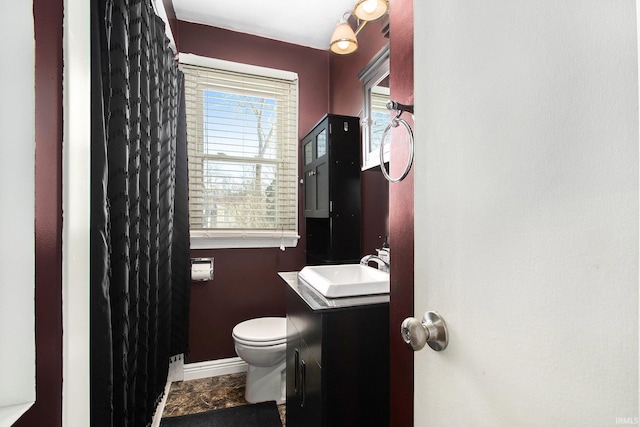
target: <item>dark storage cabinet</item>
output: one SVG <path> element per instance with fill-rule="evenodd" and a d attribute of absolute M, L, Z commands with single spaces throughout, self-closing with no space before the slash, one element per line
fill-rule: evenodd
<path fill-rule="evenodd" d="M 304 210 L 307 238 L 307 264 L 357 261 L 360 256 L 360 165 L 359 159 L 360 145 L 360 132 L 359 119 L 355 117 L 332 115 L 326 115 L 302 140 L 302 146 Z"/>
<path fill-rule="evenodd" d="M 328 137 L 330 130 L 329 116 L 327 117 L 302 140 L 303 160 L 304 190 L 304 211 L 305 217 L 312 218 L 329 218 L 329 162 Z"/>
<path fill-rule="evenodd" d="M 287 360 L 286 364 L 287 398 L 286 423 L 288 427 L 331 426 L 389 426 L 389 307 L 387 303 L 318 310 L 313 310 L 297 292 L 287 285 Z"/>

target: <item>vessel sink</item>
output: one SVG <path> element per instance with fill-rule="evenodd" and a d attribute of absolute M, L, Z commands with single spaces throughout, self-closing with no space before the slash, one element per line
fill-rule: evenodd
<path fill-rule="evenodd" d="M 341 264 L 339 265 L 331 265 L 309 266 L 304 267 L 298 274 L 299 279 L 313 288 L 326 297 L 332 298 L 389 293 L 389 274 L 369 266 L 357 264 Z"/>

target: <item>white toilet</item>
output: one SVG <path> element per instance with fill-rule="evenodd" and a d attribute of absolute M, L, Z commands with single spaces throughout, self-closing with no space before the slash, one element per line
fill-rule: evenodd
<path fill-rule="evenodd" d="M 278 405 L 286 402 L 286 379 L 285 375 L 286 355 L 286 318 L 280 317 L 265 317 L 243 321 L 234 327 L 232 335 L 235 342 L 235 348 L 237 355 L 249 365 L 246 382 L 245 398 L 248 402 L 253 403 L 274 400 Z"/>

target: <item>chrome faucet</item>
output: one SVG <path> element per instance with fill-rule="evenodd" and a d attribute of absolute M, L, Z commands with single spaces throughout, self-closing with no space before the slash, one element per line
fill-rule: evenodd
<path fill-rule="evenodd" d="M 377 268 L 382 271 L 385 272 L 389 272 L 390 266 L 390 264 L 386 261 L 381 258 L 377 255 L 366 255 L 361 259 L 360 264 L 363 265 L 369 265 L 369 262 L 373 261 L 377 263 Z"/>

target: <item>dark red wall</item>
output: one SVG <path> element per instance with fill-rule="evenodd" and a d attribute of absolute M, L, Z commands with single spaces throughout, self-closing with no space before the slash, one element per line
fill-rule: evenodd
<path fill-rule="evenodd" d="M 213 256 L 215 260 L 215 277 L 211 283 L 193 283 L 191 287 L 190 352 L 186 359 L 188 363 L 236 356 L 231 335 L 233 327 L 242 320 L 264 316 L 285 316 L 284 284 L 276 273 L 280 271 L 293 271 L 301 269 L 305 262 L 304 248 L 305 242 L 304 236 L 295 248 L 288 248 L 283 252 L 277 248 L 257 249 L 192 250 L 192 257 L 204 257 Z M 298 136 L 302 137 L 328 112 L 329 86 L 329 52 L 207 26 L 179 21 L 177 27 L 180 52 L 296 72 L 299 77 L 299 121 Z M 299 232 L 303 237 L 305 230 L 301 207 L 299 207 Z"/>
<path fill-rule="evenodd" d="M 356 54 L 338 58 L 327 51 L 308 48 L 213 27 L 178 21 L 177 26 L 178 49 L 182 53 L 192 53 L 208 57 L 298 72 L 299 79 L 299 137 L 303 136 L 328 112 L 355 116 L 359 115 L 362 103 L 361 84 L 357 77 L 362 68 L 375 56 L 386 42 L 380 31 L 379 23 L 369 24 L 359 36 L 360 47 Z M 186 363 L 235 357 L 231 333 L 234 326 L 242 320 L 263 316 L 285 316 L 283 283 L 276 274 L 280 271 L 300 270 L 305 264 L 304 249 L 306 240 L 302 237 L 297 248 L 290 248 L 283 252 L 278 249 L 240 249 L 192 250 L 192 257 L 214 256 L 215 260 L 215 277 L 212 282 L 191 284 L 190 352 Z M 372 253 L 381 246 L 384 236 L 388 234 L 388 186 L 379 171 L 370 171 L 362 173 L 362 253 Z M 300 235 L 304 236 L 304 219 L 300 205 L 299 210 Z"/>
<path fill-rule="evenodd" d="M 381 30 L 381 20 L 367 24 L 358 35 L 358 49 L 351 55 L 341 55 L 331 54 L 330 61 L 330 113 L 353 116 L 361 116 L 363 99 L 362 84 L 358 77 L 363 68 L 372 60 L 388 42 Z M 388 184 L 378 167 L 361 172 L 361 188 L 362 206 L 361 219 L 362 223 L 361 244 L 362 255 L 376 253 L 375 249 L 381 248 L 385 237 L 389 235 L 388 218 Z"/>
<path fill-rule="evenodd" d="M 390 184 L 389 196 L 390 242 L 392 250 L 390 323 L 391 403 L 391 425 L 404 427 L 413 425 L 413 352 L 409 350 L 401 339 L 399 331 L 401 323 L 407 317 L 414 316 L 414 299 L 413 295 L 414 277 L 414 175 L 412 169 L 404 180 L 399 183 Z M 414 104 L 413 37 L 413 0 L 390 0 L 390 30 L 391 34 L 390 57 L 390 84 L 391 98 L 405 104 Z M 400 175 L 404 169 L 408 153 L 407 144 L 391 144 L 391 176 L 395 177 Z M 401 126 L 392 132 L 392 142 L 396 136 L 399 141 L 406 141 L 405 131 Z M 402 118 L 407 118 L 413 127 L 413 123 L 409 114 L 403 114 Z"/>
<path fill-rule="evenodd" d="M 358 48 L 354 53 L 347 55 L 331 54 L 330 81 L 330 111 L 339 114 L 359 115 L 362 109 L 362 85 L 357 76 L 371 60 L 390 41 L 382 33 L 381 25 L 382 20 L 367 23 L 357 36 L 358 42 Z"/>
<path fill-rule="evenodd" d="M 17 427 L 48 426 L 62 426 L 62 255 L 61 244 L 62 222 L 62 42 L 63 0 L 34 0 L 33 6 L 35 34 L 35 205 L 35 252 L 36 368 L 36 403 L 13 425 Z"/>
<path fill-rule="evenodd" d="M 37 402 L 14 426 L 62 426 L 62 256 L 61 245 L 62 223 L 62 43 L 63 2 L 59 0 L 34 0 L 35 43 L 36 147 L 35 231 L 36 249 L 36 366 Z M 364 33 L 376 27 L 371 25 L 360 34 L 360 51 L 346 60 L 329 57 L 328 51 L 320 51 L 193 24 L 171 21 L 180 51 L 299 72 L 300 80 L 300 112 L 299 135 L 303 136 L 327 111 L 358 116 L 361 96 L 357 73 L 377 51 L 373 44 L 366 45 Z M 263 315 L 284 315 L 284 290 L 275 272 L 300 269 L 304 263 L 304 239 L 296 248 L 282 252 L 277 249 L 262 249 L 194 251 L 193 256 L 216 256 L 216 278 L 211 284 L 192 284 L 191 351 L 188 361 L 208 360 L 235 356 L 230 335 L 232 327 L 240 320 Z M 363 172 L 363 213 L 386 208 L 379 172 Z M 387 226 L 382 227 L 379 220 L 365 214 L 363 218 L 363 254 L 379 246 L 378 237 Z M 390 224 L 394 254 L 408 254 Z M 395 267 L 392 271 L 392 282 L 397 275 Z M 392 284 L 392 298 L 397 298 L 393 293 L 397 286 Z M 395 382 L 406 381 L 406 375 Z M 411 264 L 411 294 L 413 281 Z M 401 0 L 412 7 L 411 1 Z M 303 220 L 300 233 L 304 235 Z M 411 233 L 411 262 L 413 238 Z M 372 242 L 364 242 L 373 235 Z M 405 416 L 412 418 L 412 411 Z"/>

